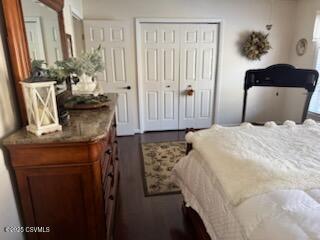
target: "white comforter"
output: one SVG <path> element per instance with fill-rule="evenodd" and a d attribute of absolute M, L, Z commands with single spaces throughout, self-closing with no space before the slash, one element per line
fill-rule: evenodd
<path fill-rule="evenodd" d="M 320 239 L 320 189 L 315 189 L 304 191 L 296 189 L 284 190 L 277 190 L 252 197 L 235 206 L 230 201 L 225 194 L 221 185 L 214 172 L 209 169 L 204 161 L 196 151 L 192 151 L 189 155 L 181 159 L 175 167 L 173 171 L 173 179 L 180 187 L 187 205 L 196 210 L 202 219 L 212 240 L 312 240 L 316 240 Z"/>
<path fill-rule="evenodd" d="M 227 196 L 235 206 L 244 200 L 254 196 L 276 190 L 287 189 L 295 189 L 306 190 L 316 188 L 320 188 L 320 125 L 311 120 L 307 120 L 303 125 L 295 125 L 295 123 L 287 120 L 284 125 L 278 126 L 272 122 L 267 123 L 264 127 L 257 127 L 250 124 L 244 124 L 238 127 L 229 127 L 227 128 L 215 125 L 209 129 L 188 134 L 186 139 L 193 144 L 193 148 L 199 152 L 203 160 L 208 168 L 214 171 L 222 186 Z"/>

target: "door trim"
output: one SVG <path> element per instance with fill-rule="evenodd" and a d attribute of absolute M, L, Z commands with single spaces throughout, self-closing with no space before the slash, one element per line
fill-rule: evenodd
<path fill-rule="evenodd" d="M 141 42 L 141 24 L 146 23 L 175 23 L 179 24 L 188 23 L 202 23 L 204 24 L 209 23 L 218 25 L 218 34 L 219 32 L 218 45 L 217 61 L 216 72 L 216 79 L 214 92 L 213 113 L 213 123 L 219 122 L 219 118 L 220 94 L 220 85 L 222 64 L 222 60 L 223 30 L 223 20 L 214 18 L 205 19 L 181 18 L 135 18 L 136 51 L 137 71 L 137 79 L 138 95 L 139 117 L 140 133 L 144 133 L 144 108 L 142 107 L 144 103 L 143 88 L 143 75 L 142 62 L 141 49 L 142 51 Z"/>

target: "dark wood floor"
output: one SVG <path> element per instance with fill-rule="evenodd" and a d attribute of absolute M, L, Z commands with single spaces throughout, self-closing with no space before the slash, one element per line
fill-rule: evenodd
<path fill-rule="evenodd" d="M 117 214 L 115 230 L 116 230 L 116 240 L 188 240 L 193 239 L 192 227 L 186 222 L 181 210 L 182 198 L 180 194 L 145 197 L 143 187 L 142 172 L 141 168 L 142 160 L 140 149 L 140 144 L 146 142 L 155 142 L 180 140 L 184 139 L 184 132 L 173 131 L 171 132 L 163 132 L 149 133 L 127 137 L 118 137 L 119 147 L 119 157 L 121 162 L 120 169 L 121 173 L 120 178 L 120 194 L 119 209 Z"/>

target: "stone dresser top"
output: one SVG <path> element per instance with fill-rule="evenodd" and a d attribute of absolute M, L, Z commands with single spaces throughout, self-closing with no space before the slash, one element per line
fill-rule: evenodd
<path fill-rule="evenodd" d="M 33 134 L 26 131 L 26 128 L 23 128 L 13 133 L 3 140 L 3 145 L 35 144 L 63 143 L 88 142 L 92 142 L 100 139 L 105 137 L 108 129 L 109 129 L 113 119 L 117 98 L 117 94 L 111 93 L 107 95 L 110 100 L 108 108 L 104 108 L 92 110 L 74 110 L 70 111 L 70 122 L 67 126 L 63 126 L 63 130 L 58 132 L 43 135 L 39 137 Z"/>

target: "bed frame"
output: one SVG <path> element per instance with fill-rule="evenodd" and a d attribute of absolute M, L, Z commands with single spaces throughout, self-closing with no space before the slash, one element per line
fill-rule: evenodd
<path fill-rule="evenodd" d="M 283 64 L 278 64 L 269 67 L 265 69 L 249 70 L 246 73 L 244 87 L 244 95 L 242 117 L 242 122 L 244 122 L 246 113 L 247 98 L 247 94 L 248 90 L 252 87 L 284 87 L 303 88 L 307 90 L 307 95 L 302 118 L 302 122 L 306 119 L 308 108 L 311 98 L 316 86 L 319 75 L 316 70 L 301 69 L 297 69 L 291 65 Z M 183 203 L 182 209 L 185 216 L 191 223 L 193 225 L 196 239 L 199 240 L 212 240 L 207 232 L 203 222 L 197 212 L 190 207 L 186 207 L 185 203 Z M 187 142 L 186 153 L 187 155 L 192 149 L 192 144 L 188 143 Z M 192 128 L 187 128 L 185 133 L 197 131 Z"/>
<path fill-rule="evenodd" d="M 183 202 L 182 209 L 184 215 L 189 221 L 193 227 L 194 232 L 196 240 L 212 240 L 207 232 L 203 222 L 197 212 L 190 207 L 186 207 L 184 202 Z"/>

